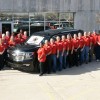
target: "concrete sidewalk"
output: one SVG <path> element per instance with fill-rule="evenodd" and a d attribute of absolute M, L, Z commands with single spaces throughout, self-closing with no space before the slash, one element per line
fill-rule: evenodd
<path fill-rule="evenodd" d="M 94 62 L 87 64 L 83 64 L 82 66 L 78 67 L 69 68 L 61 72 L 57 72 L 56 74 L 47 75 L 47 74 L 41 77 L 38 76 L 38 74 L 33 74 L 25 73 L 15 70 L 6 70 L 0 71 L 0 100 L 100 100 L 100 62 Z"/>

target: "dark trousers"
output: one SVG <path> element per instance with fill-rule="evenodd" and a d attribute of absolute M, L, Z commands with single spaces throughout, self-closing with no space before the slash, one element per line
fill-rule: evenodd
<path fill-rule="evenodd" d="M 46 58 L 46 71 L 48 74 L 51 73 L 51 67 L 52 69 L 51 65 L 51 61 L 52 63 L 51 59 L 51 55 L 48 55 Z"/>
<path fill-rule="evenodd" d="M 44 74 L 45 72 L 45 62 L 40 62 L 39 67 L 40 65 L 40 74 Z"/>
<path fill-rule="evenodd" d="M 78 51 L 75 51 L 74 49 L 73 56 L 73 61 L 74 59 L 73 64 L 77 66 L 78 66 Z"/>
<path fill-rule="evenodd" d="M 57 68 L 57 58 L 56 54 L 52 54 L 51 57 L 51 59 L 52 63 L 51 61 L 52 65 L 52 71 L 55 72 L 56 72 Z"/>
<path fill-rule="evenodd" d="M 93 59 L 93 45 L 90 50 L 89 48 L 89 61 L 90 63 Z"/>
<path fill-rule="evenodd" d="M 4 65 L 7 65 L 7 49 L 6 49 L 3 55 L 4 57 Z"/>
<path fill-rule="evenodd" d="M 4 65 L 4 54 L 0 55 L 0 70 L 3 69 Z"/>
<path fill-rule="evenodd" d="M 71 50 L 69 50 L 68 57 L 67 61 L 68 61 L 69 68 L 73 66 L 73 54 L 71 54 Z"/>
<path fill-rule="evenodd" d="M 78 54 L 78 64 L 82 64 L 82 59 L 81 54 L 82 56 L 81 48 L 80 48 L 77 50 Z"/>
<path fill-rule="evenodd" d="M 99 59 L 100 61 L 100 46 L 98 45 L 96 46 L 95 46 L 94 50 L 95 48 L 95 53 L 96 59 Z"/>

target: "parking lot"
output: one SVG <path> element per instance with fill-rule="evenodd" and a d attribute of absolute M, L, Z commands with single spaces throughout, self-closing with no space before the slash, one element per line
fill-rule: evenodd
<path fill-rule="evenodd" d="M 45 74 L 45 75 L 41 77 L 37 74 L 32 74 L 23 72 L 16 70 L 14 70 L 7 68 L 4 70 L 0 71 L 0 100 L 100 100 L 100 62 L 95 62 L 94 60 L 94 62 L 87 64 L 83 64 L 82 66 L 78 67 L 69 68 L 60 72 L 55 73 L 57 74 L 49 74 L 51 75 Z"/>

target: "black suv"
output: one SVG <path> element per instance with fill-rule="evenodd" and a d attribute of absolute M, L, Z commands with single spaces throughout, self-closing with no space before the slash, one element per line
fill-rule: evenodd
<path fill-rule="evenodd" d="M 45 31 L 37 32 L 30 36 L 24 44 L 17 45 L 14 47 L 9 48 L 7 51 L 8 57 L 7 56 L 8 60 L 7 58 L 7 64 L 14 68 L 20 69 L 28 72 L 31 71 L 33 72 L 34 70 L 35 72 L 39 70 L 38 65 L 39 63 L 37 57 L 37 51 L 39 47 L 39 43 L 42 42 L 43 42 L 47 39 L 50 40 L 50 38 L 54 38 L 55 40 L 56 36 L 60 36 L 69 34 L 69 33 L 73 35 L 75 32 L 76 34 L 80 32 L 83 33 L 83 31 L 81 30 L 77 30 L 73 29 L 73 30 L 64 29 L 60 29 L 58 30 L 49 30 Z"/>

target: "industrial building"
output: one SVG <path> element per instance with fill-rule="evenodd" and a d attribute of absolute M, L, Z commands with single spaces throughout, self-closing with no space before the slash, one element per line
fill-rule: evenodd
<path fill-rule="evenodd" d="M 13 32 L 12 28 L 17 26 L 15 25 L 19 23 L 29 24 L 29 27 L 31 23 L 39 22 L 44 23 L 44 27 L 46 23 L 54 24 L 52 23 L 54 23 L 59 25 L 59 27 L 61 23 L 66 23 L 65 27 L 72 27 L 76 29 L 82 29 L 86 31 L 91 31 L 95 30 L 99 31 L 100 29 L 100 0 L 0 0 L 0 30 L 1 32 L 4 31 L 4 27 L 7 26 L 6 23 L 11 24 L 11 26 L 7 25 L 10 27 L 12 27 L 10 31 Z"/>

